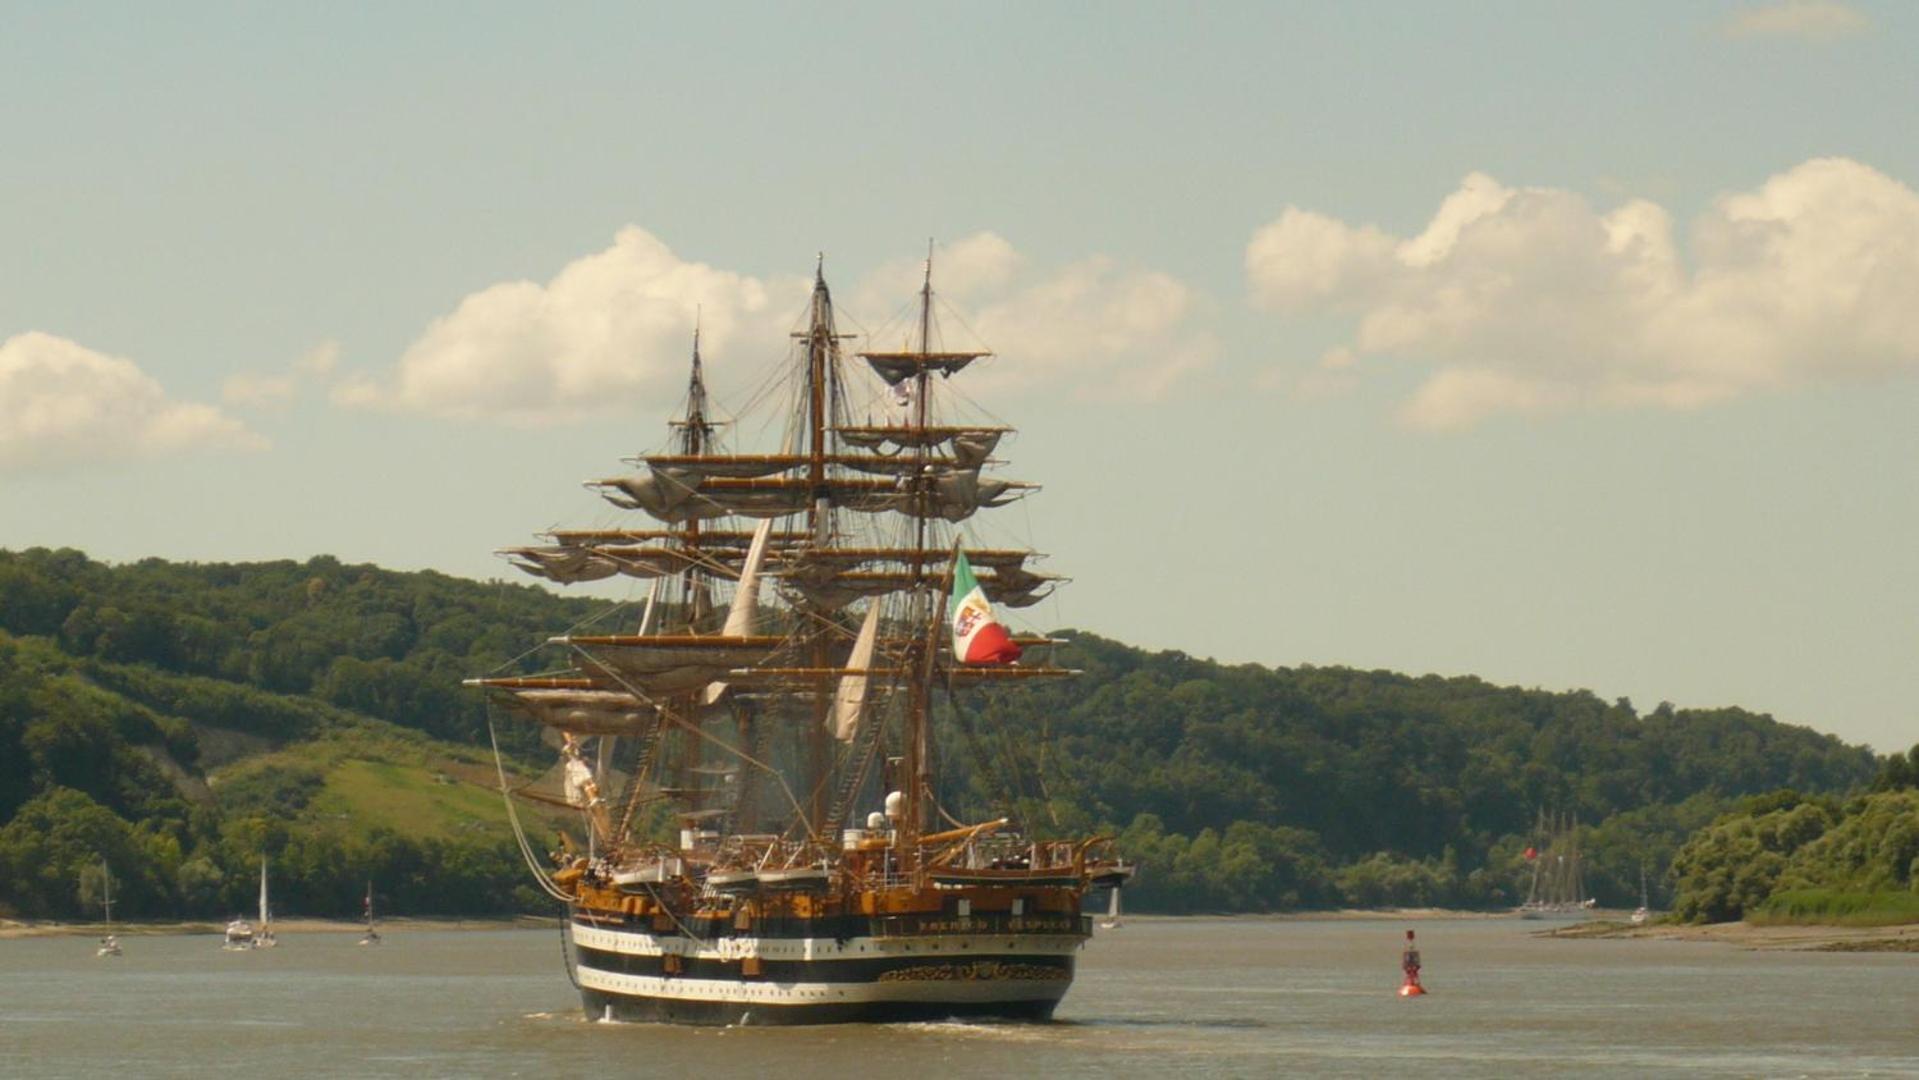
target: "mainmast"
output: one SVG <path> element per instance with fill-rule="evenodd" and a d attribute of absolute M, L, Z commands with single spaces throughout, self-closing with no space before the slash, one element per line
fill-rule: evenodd
<path fill-rule="evenodd" d="M 926 553 L 930 534 L 929 513 L 931 475 L 927 467 L 930 449 L 923 437 L 914 439 L 914 540 L 912 560 L 913 590 L 911 626 L 924 628 L 920 643 L 908 653 L 911 672 L 906 716 L 904 812 L 898 828 L 898 845 L 907 868 L 916 874 L 920 869 L 919 838 L 925 828 L 926 798 L 932 784 L 929 723 L 934 659 L 938 640 L 934 624 L 937 598 L 931 594 L 925 579 Z M 912 373 L 913 432 L 922 436 L 928 426 L 929 374 L 924 361 L 931 348 L 931 289 L 932 247 L 929 241 L 920 296 L 918 363 Z"/>

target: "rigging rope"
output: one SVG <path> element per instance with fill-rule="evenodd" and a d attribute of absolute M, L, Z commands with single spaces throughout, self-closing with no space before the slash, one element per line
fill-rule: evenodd
<path fill-rule="evenodd" d="M 511 797 L 493 719 L 493 710 L 490 703 L 487 708 L 487 723 L 499 787 L 508 818 L 524 861 L 540 886 L 550 897 L 565 904 L 571 904 L 574 898 L 555 886 L 534 855 Z"/>

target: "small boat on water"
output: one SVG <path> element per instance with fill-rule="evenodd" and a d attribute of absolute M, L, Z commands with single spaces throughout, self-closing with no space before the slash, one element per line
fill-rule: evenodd
<path fill-rule="evenodd" d="M 1641 902 L 1632 914 L 1630 918 L 1631 923 L 1636 926 L 1645 924 L 1650 919 L 1650 911 L 1644 867 L 1643 863 L 1640 869 L 1641 887 Z"/>
<path fill-rule="evenodd" d="M 100 940 L 100 945 L 96 951 L 96 957 L 118 957 L 124 954 L 116 935 L 108 934 Z"/>
<path fill-rule="evenodd" d="M 222 949 L 226 951 L 243 951 L 277 946 L 277 938 L 272 930 L 268 883 L 267 860 L 263 854 L 261 862 L 257 925 L 242 917 L 237 916 L 227 923 Z"/>
<path fill-rule="evenodd" d="M 243 951 L 253 949 L 255 940 L 254 926 L 244 918 L 235 916 L 226 926 L 222 948 L 226 951 Z"/>
<path fill-rule="evenodd" d="M 1120 886 L 1116 884 L 1109 889 L 1109 905 L 1107 915 L 1099 924 L 1101 929 L 1112 930 L 1122 927 L 1120 908 Z"/>

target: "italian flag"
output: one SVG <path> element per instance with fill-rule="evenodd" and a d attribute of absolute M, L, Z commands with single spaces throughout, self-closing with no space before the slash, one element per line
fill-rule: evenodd
<path fill-rule="evenodd" d="M 1017 661 L 1022 650 L 1011 638 L 1005 627 L 996 619 L 983 589 L 978 583 L 962 550 L 955 561 L 952 595 L 949 604 L 955 658 L 965 664 L 1008 664 Z"/>

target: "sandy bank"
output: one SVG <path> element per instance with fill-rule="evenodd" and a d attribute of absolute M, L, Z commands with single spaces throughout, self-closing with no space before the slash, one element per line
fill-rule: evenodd
<path fill-rule="evenodd" d="M 94 922 L 17 921 L 0 919 L 0 939 L 54 936 L 100 936 L 110 931 L 121 936 L 201 934 L 223 934 L 226 922 L 194 921 L 170 922 L 117 922 L 110 926 Z M 382 918 L 377 926 L 383 934 L 429 931 L 475 931 L 526 928 L 552 928 L 559 920 L 549 917 L 520 916 L 494 919 Z M 365 927 L 362 921 L 296 918 L 274 920 L 273 927 L 277 934 L 330 933 L 362 933 Z"/>
<path fill-rule="evenodd" d="M 1853 952 L 1919 952 L 1919 925 L 1860 927 L 1805 925 L 1755 925 L 1744 922 L 1698 925 L 1657 925 L 1635 926 L 1623 922 L 1593 921 L 1541 931 L 1539 936 L 1574 939 L 1595 938 L 1627 938 L 1657 940 L 1708 941 L 1734 945 L 1754 950 L 1787 950 Z"/>

